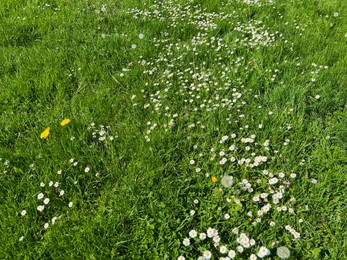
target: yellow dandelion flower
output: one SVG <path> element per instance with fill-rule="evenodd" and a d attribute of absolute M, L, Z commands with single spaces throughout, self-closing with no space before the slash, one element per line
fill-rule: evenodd
<path fill-rule="evenodd" d="M 218 181 L 217 177 L 213 176 L 212 178 L 212 182 L 215 183 L 219 182 Z"/>
<path fill-rule="evenodd" d="M 70 123 L 71 120 L 69 119 L 65 119 L 61 122 L 61 126 L 64 126 Z"/>
<path fill-rule="evenodd" d="M 48 127 L 41 133 L 40 138 L 43 139 L 47 138 L 50 133 L 50 127 Z"/>

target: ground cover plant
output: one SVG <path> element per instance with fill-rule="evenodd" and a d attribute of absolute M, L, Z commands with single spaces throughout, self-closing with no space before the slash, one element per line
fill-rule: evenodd
<path fill-rule="evenodd" d="M 0 132 L 0 259 L 347 259 L 347 137 L 347 5 L 346 1 L 310 0 L 237 0 L 199 1 L 195 0 L 133 1 L 77 1 L 53 0 L 44 2 L 8 0 L 0 2 L 0 91 L 1 120 Z"/>

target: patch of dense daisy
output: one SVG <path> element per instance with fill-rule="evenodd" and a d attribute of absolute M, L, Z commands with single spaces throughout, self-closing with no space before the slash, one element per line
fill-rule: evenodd
<path fill-rule="evenodd" d="M 179 1 L 162 1 L 151 6 L 146 10 L 130 10 L 136 19 L 168 20 L 172 21 L 189 19 L 191 25 L 195 24 L 199 31 L 190 38 L 182 40 L 170 34 L 170 24 L 166 31 L 162 31 L 161 36 L 150 40 L 160 50 L 165 50 L 150 60 L 146 60 L 140 57 L 138 63 L 147 79 L 142 97 L 130 95 L 134 106 L 140 106 L 154 116 L 148 121 L 144 136 L 146 140 L 150 141 L 154 131 L 162 128 L 167 131 L 180 124 L 180 128 L 188 129 L 198 127 L 204 129 L 207 123 L 202 120 L 195 120 L 213 116 L 213 113 L 225 113 L 225 119 L 228 124 L 237 123 L 247 114 L 248 104 L 257 98 L 240 78 L 247 78 L 254 70 L 252 58 L 236 55 L 238 48 L 268 48 L 276 41 L 281 40 L 287 42 L 279 32 L 270 33 L 260 20 L 252 20 L 246 23 L 237 22 L 237 15 L 233 12 L 234 16 L 212 15 L 216 21 L 227 20 L 233 31 L 219 37 L 208 32 L 219 28 L 215 26 L 200 28 L 198 24 L 210 24 L 209 15 L 201 15 L 205 12 L 197 5 L 190 7 L 190 2 L 183 6 Z"/>
<path fill-rule="evenodd" d="M 236 0 L 236 2 L 237 2 L 249 5 L 250 6 L 254 6 L 259 7 L 269 5 L 273 5 L 275 1 L 273 0 Z M 232 2 L 234 1 L 229 1 Z"/>
<path fill-rule="evenodd" d="M 135 9 L 130 9 L 128 13 L 131 13 L 135 19 L 141 18 L 147 20 L 147 19 L 161 21 L 170 21 L 170 28 L 176 28 L 183 24 L 186 26 L 193 26 L 197 29 L 203 31 L 207 31 L 219 28 L 216 20 L 220 21 L 228 19 L 234 16 L 235 12 L 230 14 L 222 12 L 221 13 L 209 12 L 198 5 L 192 5 L 193 1 L 191 0 L 184 4 L 180 1 L 174 0 L 170 0 L 168 1 L 156 1 L 145 10 Z"/>
<path fill-rule="evenodd" d="M 185 247 L 184 251 L 190 257 L 190 251 L 186 249 L 192 244 L 195 248 L 200 248 L 203 255 L 206 247 L 213 255 L 221 257 L 230 250 L 234 258 L 236 254 L 243 256 L 265 258 L 278 246 L 278 242 L 267 236 L 269 231 L 276 234 L 276 238 L 283 240 L 290 239 L 294 241 L 300 238 L 300 233 L 293 227 L 298 223 L 296 205 L 296 198 L 290 195 L 290 188 L 297 176 L 295 172 L 286 172 L 276 167 L 275 160 L 281 154 L 272 148 L 270 139 L 260 140 L 248 129 L 237 134 L 223 135 L 212 147 L 208 148 L 205 142 L 202 146 L 195 145 L 196 156 L 188 161 L 192 171 L 185 176 L 190 183 L 191 189 L 198 194 L 203 182 L 211 189 L 210 193 L 205 193 L 203 198 L 196 198 L 200 202 L 198 207 L 194 206 L 190 213 L 194 230 L 189 233 L 190 238 L 186 238 L 182 243 Z M 209 236 L 213 240 L 196 239 L 195 232 L 209 233 L 211 229 L 220 231 L 227 236 L 223 242 L 223 235 Z M 242 230 L 243 236 L 230 237 L 230 229 L 236 235 Z M 250 238 L 247 234 L 252 234 L 258 241 Z M 288 145 L 291 140 L 284 140 L 283 144 Z M 218 223 L 211 228 L 210 223 Z M 209 186 L 211 182 L 212 177 L 213 186 Z"/>
<path fill-rule="evenodd" d="M 97 126 L 93 121 L 87 128 L 88 131 L 91 132 L 92 137 L 94 140 L 94 142 L 98 142 L 105 143 L 112 141 L 116 138 L 118 138 L 118 135 L 112 135 L 110 130 L 110 126 L 99 125 Z"/>

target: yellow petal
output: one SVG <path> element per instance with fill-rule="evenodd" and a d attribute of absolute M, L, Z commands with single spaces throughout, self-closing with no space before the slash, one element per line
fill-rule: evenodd
<path fill-rule="evenodd" d="M 43 139 L 47 138 L 47 137 L 50 133 L 50 127 L 48 127 L 41 133 L 40 138 Z"/>
<path fill-rule="evenodd" d="M 61 126 L 64 126 L 70 123 L 71 120 L 69 119 L 65 119 L 61 122 Z"/>

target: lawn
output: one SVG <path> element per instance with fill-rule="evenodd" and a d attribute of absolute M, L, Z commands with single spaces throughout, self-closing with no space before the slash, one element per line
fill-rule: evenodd
<path fill-rule="evenodd" d="M 0 259 L 320 259 L 347 259 L 347 2 L 343 0 L 159 0 L 79 1 L 57 0 L 5 0 L 0 5 Z"/>

